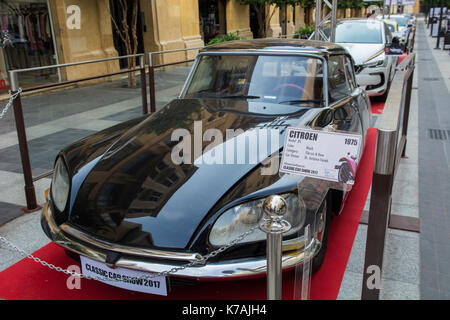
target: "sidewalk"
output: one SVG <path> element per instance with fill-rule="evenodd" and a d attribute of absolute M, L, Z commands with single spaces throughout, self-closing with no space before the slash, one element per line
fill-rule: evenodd
<path fill-rule="evenodd" d="M 450 56 L 448 50 L 434 49 L 436 45 L 436 39 L 429 36 L 429 29 L 423 24 L 420 30 L 417 49 L 420 54 L 419 71 L 420 76 L 419 83 L 419 178 L 420 182 L 419 193 L 419 208 L 422 224 L 422 232 L 420 240 L 421 275 L 421 299 L 450 299 L 450 144 L 450 114 L 449 110 L 450 102 Z M 440 47 L 444 46 L 442 37 Z"/>

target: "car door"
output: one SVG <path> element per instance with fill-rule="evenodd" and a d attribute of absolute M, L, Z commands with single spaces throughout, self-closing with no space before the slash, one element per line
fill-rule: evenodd
<path fill-rule="evenodd" d="M 370 127 L 371 112 L 370 103 L 369 97 L 365 90 L 358 86 L 356 81 L 356 77 L 354 71 L 354 66 L 352 58 L 349 56 L 345 56 L 345 63 L 346 71 L 348 75 L 348 79 L 351 87 L 352 94 L 352 104 L 358 111 L 362 127 L 362 133 L 364 137 L 368 128 Z"/>
<path fill-rule="evenodd" d="M 333 121 L 331 126 L 336 130 L 346 131 L 363 134 L 362 129 L 362 125 L 358 105 L 362 89 L 356 86 L 356 82 L 354 82 L 354 76 L 349 74 L 346 64 L 348 61 L 345 55 L 334 55 L 329 57 L 328 62 L 328 94 L 331 108 L 333 109 Z"/>

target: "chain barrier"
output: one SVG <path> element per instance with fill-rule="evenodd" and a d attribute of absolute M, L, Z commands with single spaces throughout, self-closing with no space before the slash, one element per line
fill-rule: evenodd
<path fill-rule="evenodd" d="M 17 92 L 13 94 L 11 94 L 11 91 L 9 92 L 10 96 L 9 100 L 5 107 L 3 109 L 1 113 L 0 114 L 0 119 L 2 119 L 7 112 L 10 107 L 15 99 L 19 96 L 22 91 L 22 88 L 19 88 Z"/>
<path fill-rule="evenodd" d="M 169 270 L 164 271 L 143 276 L 132 280 L 147 280 L 163 276 L 167 276 L 191 267 L 198 265 L 204 265 L 210 258 L 214 257 L 230 248 L 238 243 L 254 232 L 260 226 L 255 226 L 244 233 L 229 243 L 206 255 L 199 259 L 192 261 L 189 263 L 178 267 L 174 267 Z M 56 266 L 30 254 L 19 248 L 4 237 L 0 236 L 0 242 L 25 256 L 30 259 L 42 265 L 58 272 L 60 272 L 83 279 L 88 279 L 92 280 L 103 281 L 120 282 L 125 280 L 117 279 L 113 279 L 101 277 L 94 277 L 77 273 L 73 271 L 69 271 L 63 268 Z"/>

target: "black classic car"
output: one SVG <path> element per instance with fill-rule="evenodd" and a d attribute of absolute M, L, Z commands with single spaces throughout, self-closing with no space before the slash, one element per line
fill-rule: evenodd
<path fill-rule="evenodd" d="M 72 144 L 58 154 L 49 198 L 43 210 L 41 224 L 48 237 L 75 257 L 80 255 L 112 267 L 119 267 L 147 272 L 163 272 L 195 261 L 234 241 L 251 228 L 255 230 L 226 250 L 210 258 L 204 263 L 167 274 L 171 280 L 185 278 L 193 280 L 234 279 L 266 275 L 266 234 L 256 227 L 263 216 L 262 207 L 264 200 L 271 195 L 281 195 L 286 201 L 288 210 L 284 218 L 293 226 L 283 237 L 283 270 L 302 264 L 307 259 L 313 259 L 313 270 L 319 268 L 324 258 L 331 216 L 340 214 L 345 191 L 332 188 L 332 183 L 314 178 L 279 173 L 276 164 L 282 154 L 286 127 L 300 127 L 336 131 L 345 131 L 365 136 L 369 125 L 370 112 L 368 96 L 356 83 L 352 58 L 342 46 L 318 41 L 265 39 L 264 40 L 234 41 L 207 47 L 200 51 L 179 97 L 155 113 L 131 120 L 99 132 Z M 227 149 L 231 143 L 254 132 L 268 128 L 275 130 L 278 142 L 264 148 L 249 142 Z M 315 225 L 312 241 L 305 243 L 302 228 L 313 220 Z M 215 160 L 211 154 L 225 147 Z M 276 168 L 270 173 L 263 173 L 263 168 Z"/>

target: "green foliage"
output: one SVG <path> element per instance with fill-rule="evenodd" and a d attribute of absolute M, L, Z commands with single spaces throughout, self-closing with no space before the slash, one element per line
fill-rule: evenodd
<path fill-rule="evenodd" d="M 381 7 L 383 5 L 383 1 L 370 2 L 366 2 L 361 0 L 339 0 L 338 3 L 338 8 L 342 9 L 353 8 L 362 8 L 367 7 L 371 5 L 377 5 Z"/>
<path fill-rule="evenodd" d="M 239 30 L 235 32 L 236 33 L 231 32 L 221 36 L 217 37 L 214 38 L 209 41 L 207 45 L 211 45 L 224 42 L 235 40 L 245 40 L 246 38 L 242 36 L 239 35 Z"/>
<path fill-rule="evenodd" d="M 436 7 L 440 7 L 441 3 L 441 1 L 439 0 L 420 0 L 420 3 L 423 7 L 424 5 L 425 11 L 427 8 L 427 6 L 435 4 L 433 5 Z M 444 7 L 450 8 L 450 0 L 444 0 Z"/>
<path fill-rule="evenodd" d="M 294 33 L 294 38 L 306 39 L 314 32 L 314 28 L 312 26 L 307 25 L 305 26 L 297 28 Z"/>
<path fill-rule="evenodd" d="M 300 0 L 299 3 L 299 5 L 303 8 L 310 8 L 315 7 L 315 2 L 316 4 L 315 0 Z"/>
<path fill-rule="evenodd" d="M 281 7 L 285 5 L 291 5 L 295 6 L 296 5 L 301 5 L 303 8 L 302 3 L 304 2 L 311 3 L 313 7 L 314 5 L 315 7 L 315 0 L 240 0 L 238 1 L 242 4 L 246 4 L 260 7 L 270 3 L 270 5 L 274 4 L 279 7 Z"/>

